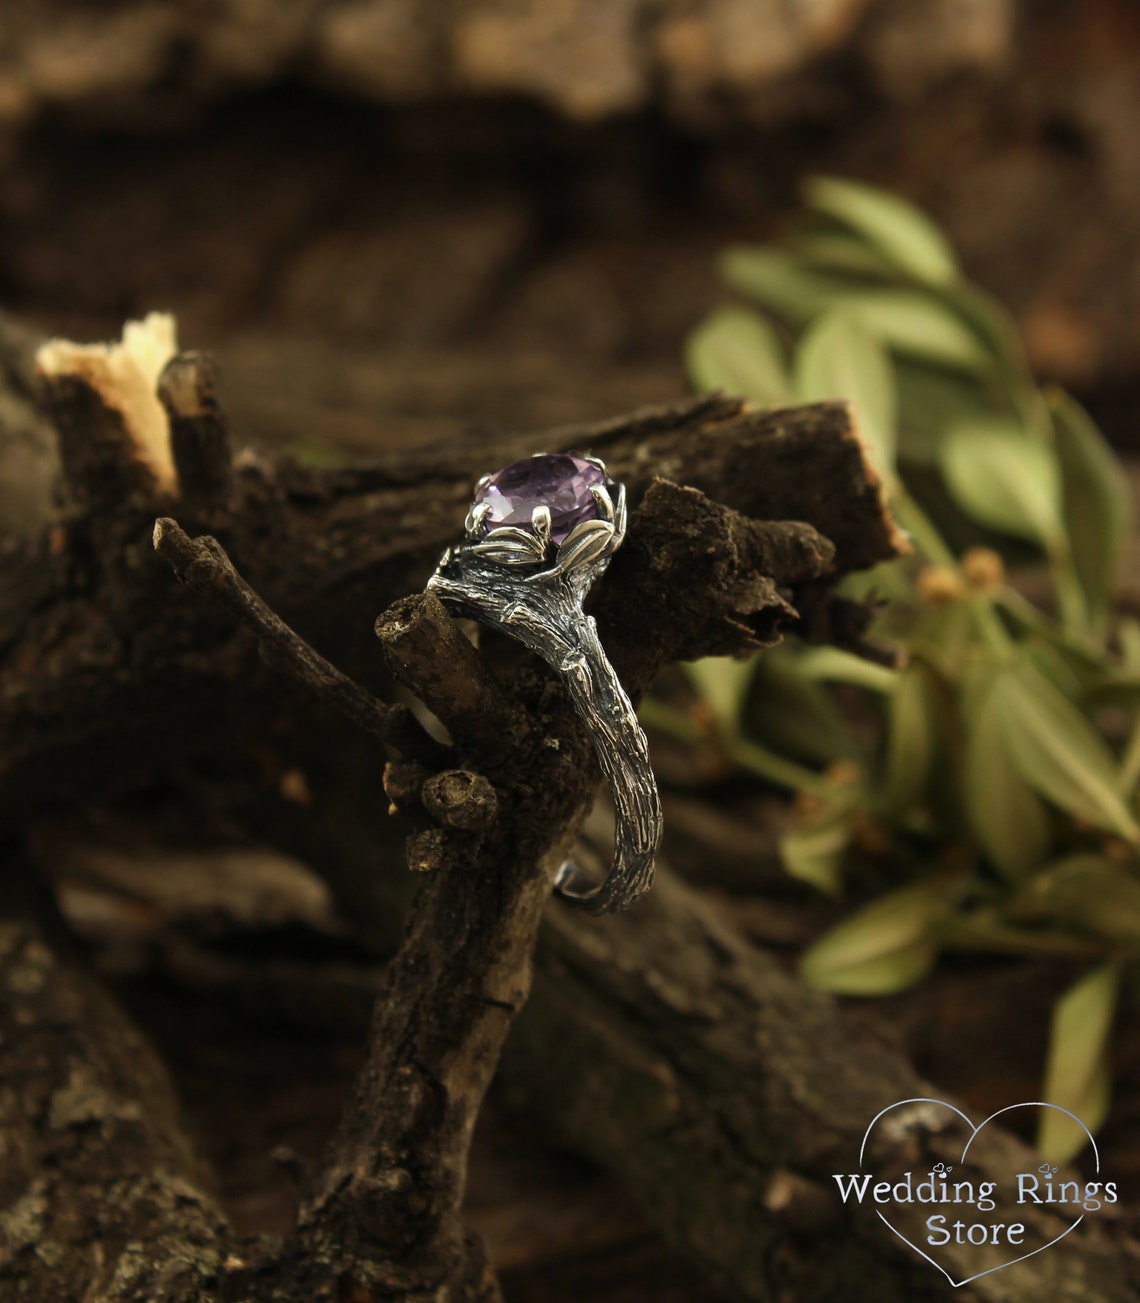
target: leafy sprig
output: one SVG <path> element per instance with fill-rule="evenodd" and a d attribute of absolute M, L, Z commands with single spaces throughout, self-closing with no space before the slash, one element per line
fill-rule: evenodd
<path fill-rule="evenodd" d="M 948 947 L 1084 959 L 1093 966 L 1056 1005 L 1045 1077 L 1046 1096 L 1098 1127 L 1109 1104 L 1107 1045 L 1122 972 L 1140 969 L 1140 627 L 1113 607 L 1117 568 L 1134 524 L 1132 494 L 1115 455 L 1094 422 L 1070 395 L 1036 384 L 1011 316 L 963 275 L 945 235 L 909 203 L 859 182 L 816 177 L 805 188 L 806 212 L 797 228 L 775 246 L 728 248 L 719 262 L 723 280 L 745 300 L 716 309 L 690 336 L 685 356 L 694 385 L 741 395 L 765 407 L 836 398 L 851 402 L 869 457 L 917 554 L 846 581 L 851 594 L 884 599 L 877 629 L 905 652 L 900 670 L 884 669 L 837 650 L 786 643 L 748 662 L 708 661 L 691 666 L 692 686 L 728 762 L 797 791 L 797 818 L 780 847 L 787 871 L 831 895 L 841 895 L 854 848 L 873 842 L 885 849 L 899 885 L 853 912 L 808 949 L 801 962 L 806 979 L 835 992 L 868 995 L 898 991 L 922 979 Z M 1038 1136 L 1044 1155 L 1057 1162 L 1076 1153 L 1084 1134 L 1052 1119 Z M 1008 576 L 1043 562 L 1053 583 L 1049 610 L 1030 603 Z M 683 736 L 710 731 L 671 705 L 648 704 L 649 721 Z"/>

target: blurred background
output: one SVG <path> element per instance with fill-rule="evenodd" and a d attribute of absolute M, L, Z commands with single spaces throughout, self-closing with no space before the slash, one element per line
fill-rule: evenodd
<path fill-rule="evenodd" d="M 968 272 L 1018 315 L 1034 367 L 1084 396 L 1113 438 L 1127 442 L 1134 424 L 1140 332 L 1140 20 L 1128 0 L 763 0 L 339 0 L 200 0 L 186 5 L 9 0 L 0 23 L 0 288 L 8 308 L 73 339 L 117 334 L 122 318 L 158 307 L 177 312 L 184 345 L 218 352 L 239 436 L 302 444 L 334 440 L 359 448 L 439 437 L 480 425 L 520 428 L 609 413 L 682 391 L 681 339 L 718 295 L 711 255 L 728 240 L 769 238 L 794 202 L 798 178 L 812 170 L 864 177 L 915 200 L 946 229 Z"/>
<path fill-rule="evenodd" d="M 1140 11 L 1127 0 L 635 0 L 119 0 L 7 0 L 0 17 L 0 307 L 33 332 L 87 340 L 117 337 L 124 320 L 157 308 L 177 314 L 181 344 L 216 354 L 235 437 L 319 462 L 493 430 L 537 429 L 624 411 L 686 393 L 685 338 L 725 296 L 715 257 L 727 244 L 779 239 L 809 174 L 862 178 L 917 203 L 945 230 L 968 277 L 1012 311 L 1035 373 L 1076 393 L 1122 453 L 1140 446 Z M 321 1145 L 357 1062 L 378 956 L 345 940 L 312 879 L 274 879 L 310 936 L 312 961 L 329 960 L 322 981 L 249 948 L 197 948 L 194 929 L 243 903 L 191 902 L 183 919 L 164 914 L 110 916 L 92 902 L 90 856 L 62 892 L 65 910 L 111 937 L 104 963 L 173 1065 L 184 1101 L 222 1176 L 228 1209 L 248 1231 L 286 1226 L 293 1204 L 290 1163 Z M 492 1106 L 472 1166 L 471 1221 L 487 1238 L 510 1299 L 718 1300 L 721 1296 L 653 1233 L 614 1179 L 572 1156 L 550 1152 Z M 774 836 L 787 803 L 716 767 L 703 776 L 690 748 L 662 740 L 655 756 L 670 797 L 671 857 L 734 898 L 733 917 L 759 940 L 794 953 L 840 911 L 781 883 Z M 1032 962 L 1000 969 L 962 967 L 894 1014 L 923 1070 L 984 1106 L 1038 1082 L 1051 1003 L 1073 974 Z M 1114 1171 L 1138 1183 L 1140 1047 L 1118 1047 Z M 16 480 L 26 493 L 32 464 L 51 474 L 38 429 L 29 426 Z M 67 835 L 38 848 L 68 878 Z M 997 993 L 1017 1025 L 978 1019 Z M 12 421 L 7 466 L 14 467 L 22 423 Z M 771 889 L 762 906 L 745 899 L 757 882 Z"/>

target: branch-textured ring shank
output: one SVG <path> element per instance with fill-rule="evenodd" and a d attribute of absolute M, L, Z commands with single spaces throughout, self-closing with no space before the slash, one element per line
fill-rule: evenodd
<path fill-rule="evenodd" d="M 581 585 L 557 573 L 523 575 L 459 547 L 427 584 L 453 611 L 499 629 L 523 643 L 557 670 L 590 734 L 603 773 L 610 785 L 616 812 L 614 859 L 606 879 L 595 885 L 568 862 L 560 872 L 555 888 L 560 897 L 593 913 L 602 914 L 626 908 L 652 884 L 654 860 L 662 832 L 661 804 L 649 758 L 647 740 L 631 703 L 598 639 L 595 620 L 582 611 Z"/>

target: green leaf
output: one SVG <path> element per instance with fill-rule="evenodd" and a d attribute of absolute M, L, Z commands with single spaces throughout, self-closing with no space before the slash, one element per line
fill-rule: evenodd
<path fill-rule="evenodd" d="M 806 959 L 802 974 L 805 980 L 821 989 L 835 993 L 856 996 L 886 995 L 909 989 L 919 983 L 932 969 L 937 959 L 938 947 L 932 938 L 924 936 L 883 953 L 871 955 L 843 966 L 833 965 L 831 958 L 811 955 Z"/>
<path fill-rule="evenodd" d="M 1092 941 L 1076 937 L 1069 933 L 1037 927 L 1019 927 L 1010 925 L 993 906 L 973 910 L 967 914 L 957 914 L 942 925 L 942 939 L 948 947 L 995 952 L 1030 957 L 1055 957 L 1059 956 L 1098 959 L 1104 948 Z"/>
<path fill-rule="evenodd" d="M 793 323 L 803 323 L 827 309 L 841 308 L 857 317 L 893 350 L 950 368 L 988 376 L 993 372 L 993 357 L 982 339 L 954 309 L 922 290 L 879 286 L 834 272 L 826 272 L 812 266 L 807 260 L 782 250 L 735 245 L 722 253 L 719 265 L 722 276 L 729 285 L 746 294 Z"/>
<path fill-rule="evenodd" d="M 932 362 L 941 366 L 971 373 L 987 374 L 992 368 L 992 358 L 980 338 L 954 311 L 923 292 L 904 289 L 869 289 L 846 293 L 840 305 L 856 315 L 887 344 L 898 353 Z"/>
<path fill-rule="evenodd" d="M 987 708 L 1013 763 L 1026 782 L 1049 801 L 1095 827 L 1114 832 L 1133 844 L 1140 844 L 1140 828 L 1122 796 L 1122 772 L 1106 743 L 1076 706 L 1029 663 L 1022 661 L 1002 670 L 992 689 Z"/>
<path fill-rule="evenodd" d="M 818 681 L 838 681 L 884 694 L 892 694 L 897 686 L 898 672 L 837 647 L 829 646 L 798 646 L 787 644 L 794 648 L 796 671 L 806 679 Z"/>
<path fill-rule="evenodd" d="M 1034 878 L 1014 904 L 1014 912 L 1019 916 L 1033 919 L 1046 918 L 1083 930 L 1110 941 L 1134 947 L 1140 946 L 1140 880 L 1128 866 L 1098 855 L 1075 855 L 1058 862 Z"/>
<path fill-rule="evenodd" d="M 888 811 L 900 812 L 915 804 L 924 792 L 930 777 L 938 747 L 937 707 L 931 673 L 921 662 L 912 661 L 896 677 L 896 685 L 888 706 L 887 746 L 882 795 L 883 804 Z"/>
<path fill-rule="evenodd" d="M 1104 674 L 1106 663 L 1104 655 L 1096 651 L 1087 640 L 1075 635 L 1046 614 L 1011 587 L 1006 587 L 996 597 L 1002 608 L 1023 631 L 1052 646 L 1064 659 L 1081 682 L 1091 684 Z"/>
<path fill-rule="evenodd" d="M 942 297 L 955 308 L 987 344 L 993 355 L 1001 361 L 1007 383 L 1024 385 L 1032 383 L 1025 356 L 1024 347 L 1014 317 L 1000 302 L 974 285 L 964 282 L 959 282 L 942 288 Z M 1019 395 L 1011 394 L 1016 408 L 1020 406 Z"/>
<path fill-rule="evenodd" d="M 955 420 L 993 412 L 993 399 L 989 387 L 975 376 L 947 370 L 911 359 L 897 358 L 893 367 L 898 397 L 898 437 L 900 454 L 907 459 L 925 464 L 937 463 L 943 432 Z"/>
<path fill-rule="evenodd" d="M 1125 544 L 1134 526 L 1134 503 L 1129 483 L 1115 454 L 1084 409 L 1068 395 L 1056 389 L 1047 395 L 1063 477 L 1063 511 L 1077 576 L 1086 599 L 1094 631 L 1102 638 L 1106 630 L 1112 589 Z"/>
<path fill-rule="evenodd" d="M 785 869 L 791 876 L 809 883 L 829 895 L 837 895 L 841 885 L 841 870 L 851 838 L 851 814 L 858 804 L 860 796 L 860 784 L 852 783 L 830 795 L 822 812 L 810 818 L 800 820 L 779 839 L 779 853 Z"/>
<path fill-rule="evenodd" d="M 943 284 L 954 280 L 958 273 L 956 261 L 949 243 L 938 228 L 914 206 L 896 196 L 861 182 L 829 177 L 813 177 L 805 184 L 805 198 L 810 207 L 847 225 L 905 273 L 929 284 Z"/>
<path fill-rule="evenodd" d="M 686 346 L 686 364 L 693 383 L 698 390 L 722 390 L 731 395 L 739 395 L 768 406 L 787 403 L 791 397 L 783 346 L 774 329 L 754 311 L 743 307 L 721 307 L 709 315 L 689 336 Z"/>
<path fill-rule="evenodd" d="M 731 246 L 720 254 L 718 265 L 721 276 L 729 286 L 753 298 L 779 315 L 795 323 L 803 322 L 830 306 L 836 298 L 851 292 L 857 283 L 850 278 L 809 268 L 801 258 L 782 250 L 752 246 Z"/>
<path fill-rule="evenodd" d="M 683 665 L 684 672 L 712 713 L 720 729 L 730 738 L 739 732 L 742 715 L 755 669 L 754 658 L 738 659 L 731 657 L 709 657 Z"/>
<path fill-rule="evenodd" d="M 997 713 L 992 709 L 994 692 L 998 688 L 1000 675 L 992 680 L 988 689 L 979 689 L 965 720 L 965 744 L 961 761 L 962 796 L 969 825 L 984 854 L 1008 879 L 1021 880 L 1043 862 L 1053 838 L 1048 812 L 1037 793 L 1021 775 L 1007 748 L 1003 728 Z"/>
<path fill-rule="evenodd" d="M 894 283 L 898 282 L 898 269 L 892 262 L 870 247 L 858 236 L 829 224 L 827 229 L 809 229 L 798 232 L 788 243 L 792 251 L 800 255 L 806 265 L 817 270 L 852 275 Z"/>
<path fill-rule="evenodd" d="M 988 705 L 988 698 L 1000 672 L 1008 661 L 992 647 L 980 642 L 971 647 L 960 668 L 957 678 L 959 708 L 964 727 L 971 728 L 983 707 Z M 968 598 L 961 603 L 969 609 L 977 604 Z"/>
<path fill-rule="evenodd" d="M 893 376 L 888 356 L 877 338 L 851 313 L 836 309 L 824 313 L 810 325 L 799 342 L 795 357 L 795 395 L 801 402 L 844 398 L 852 403 L 857 413 L 857 427 L 864 437 L 872 463 L 882 475 L 893 472 L 895 447 L 896 399 Z"/>
<path fill-rule="evenodd" d="M 825 763 L 841 758 L 859 759 L 861 753 L 847 720 L 836 704 L 830 691 L 820 682 L 802 673 L 799 651 L 788 644 L 781 644 L 764 652 L 757 660 L 756 686 L 748 701 L 748 723 L 757 736 L 782 752 L 802 761 Z"/>
<path fill-rule="evenodd" d="M 951 683 L 958 683 L 969 669 L 974 658 L 976 629 L 971 600 L 963 597 L 924 615 L 912 630 L 909 647 L 911 657 L 919 656 L 934 666 L 942 677 Z"/>
<path fill-rule="evenodd" d="M 940 465 L 948 488 L 958 505 L 969 515 L 986 527 L 1051 546 L 1062 535 L 1060 466 L 1051 448 L 1027 434 L 1017 422 L 1005 417 L 980 417 L 956 421 L 946 430 L 940 449 Z"/>
<path fill-rule="evenodd" d="M 1107 1115 L 1111 1087 L 1108 1054 L 1120 976 L 1118 964 L 1110 963 L 1097 968 L 1074 984 L 1055 1005 L 1051 1025 L 1043 1096 L 1046 1101 L 1057 1105 L 1078 1116 L 1091 1133 L 1098 1130 Z M 1048 1108 L 1041 1113 L 1036 1148 L 1047 1161 L 1060 1164 L 1070 1162 L 1089 1142 L 1084 1130 L 1064 1114 Z"/>
<path fill-rule="evenodd" d="M 801 974 L 810 984 L 834 992 L 853 995 L 881 995 L 903 990 L 919 982 L 933 966 L 939 950 L 935 927 L 951 910 L 945 885 L 926 882 L 897 889 L 848 917 L 812 945 L 801 958 Z"/>
<path fill-rule="evenodd" d="M 1078 703 L 1084 700 L 1087 686 L 1085 679 L 1059 646 L 1049 640 L 1036 636 L 1032 636 L 1022 642 L 1022 653 L 1029 662 L 1064 695 L 1072 701 Z"/>
<path fill-rule="evenodd" d="M 842 866 L 850 840 L 849 822 L 836 820 L 821 824 L 797 828 L 783 835 L 779 842 L 779 853 L 785 869 L 790 875 L 813 886 L 828 895 L 835 896 L 840 892 Z"/>
<path fill-rule="evenodd" d="M 1118 633 L 1121 655 L 1121 661 L 1124 668 L 1130 671 L 1140 673 L 1140 620 L 1130 616 L 1125 616 L 1119 622 Z"/>
<path fill-rule="evenodd" d="M 906 558 L 893 558 L 874 565 L 864 570 L 853 571 L 843 576 L 834 587 L 839 595 L 855 601 L 886 602 L 887 608 L 883 614 L 896 616 L 915 602 L 915 593 Z M 909 613 L 906 617 L 907 629 L 914 622 Z M 878 630 L 877 616 L 871 628 Z"/>

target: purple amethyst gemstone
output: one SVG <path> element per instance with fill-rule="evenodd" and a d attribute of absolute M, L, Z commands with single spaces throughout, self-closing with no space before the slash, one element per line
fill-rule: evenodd
<path fill-rule="evenodd" d="M 483 534 L 499 525 L 508 525 L 534 532 L 531 519 L 534 508 L 543 504 L 550 509 L 553 541 L 560 545 L 578 524 L 599 517 L 599 507 L 589 487 L 605 484 L 605 473 L 592 463 L 566 454 L 543 454 L 514 463 L 497 472 L 475 496 L 475 504 L 488 503 L 489 509 L 482 526 Z"/>

